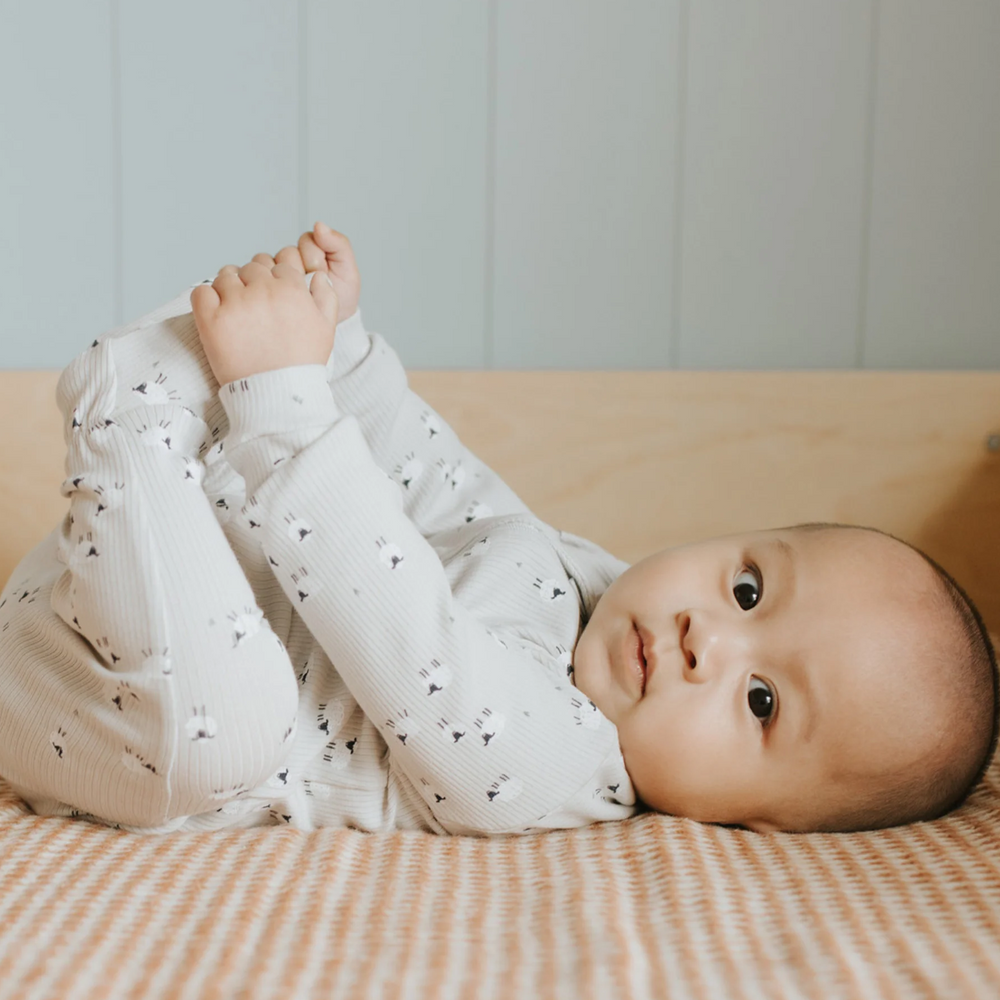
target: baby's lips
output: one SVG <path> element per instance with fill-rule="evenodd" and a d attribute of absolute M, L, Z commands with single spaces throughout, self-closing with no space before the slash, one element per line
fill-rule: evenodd
<path fill-rule="evenodd" d="M 647 683 L 655 667 L 655 637 L 642 626 L 636 623 L 636 629 L 640 637 L 642 645 L 642 655 L 646 665 L 646 679 Z"/>

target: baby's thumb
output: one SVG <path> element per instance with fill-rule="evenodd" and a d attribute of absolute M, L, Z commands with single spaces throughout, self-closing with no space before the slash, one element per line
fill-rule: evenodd
<path fill-rule="evenodd" d="M 321 221 L 317 221 L 314 226 L 313 233 L 314 242 L 326 253 L 336 252 L 337 250 L 342 249 L 342 245 L 345 240 L 344 236 Z"/>
<path fill-rule="evenodd" d="M 339 303 L 338 297 L 334 289 L 328 275 L 325 271 L 316 271 L 313 276 L 310 287 L 310 291 L 321 313 L 335 327 L 338 321 Z"/>

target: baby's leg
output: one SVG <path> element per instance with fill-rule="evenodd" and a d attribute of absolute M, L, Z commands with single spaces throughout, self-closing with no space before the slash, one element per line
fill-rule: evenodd
<path fill-rule="evenodd" d="M 178 817 L 216 809 L 241 791 L 262 783 L 282 765 L 290 750 L 298 703 L 298 685 L 286 650 L 265 619 L 200 483 L 194 458 L 213 443 L 209 425 L 180 400 L 140 401 L 129 386 L 119 386 L 112 338 L 85 351 L 70 367 L 60 385 L 68 448 L 64 489 L 71 507 L 61 526 L 18 566 L 0 600 L 0 772 L 30 801 L 58 802 L 132 828 L 158 827 Z"/>

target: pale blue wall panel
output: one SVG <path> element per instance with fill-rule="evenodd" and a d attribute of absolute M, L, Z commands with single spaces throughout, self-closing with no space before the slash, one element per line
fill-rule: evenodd
<path fill-rule="evenodd" d="M 261 250 L 273 253 L 299 236 L 298 4 L 293 0 L 173 0 L 169 3 L 121 3 L 122 93 L 122 163 L 124 322 L 152 309 L 191 284 L 212 276 L 226 263 L 243 264 Z"/>
<path fill-rule="evenodd" d="M 308 77 L 304 113 L 307 124 L 307 229 L 317 217 L 348 236 L 354 246 L 362 277 L 361 305 L 368 329 L 382 333 L 410 368 L 479 368 L 484 366 L 484 305 L 486 234 L 488 4 L 456 0 L 436 0 L 414 4 L 375 0 L 363 3 L 310 1 L 305 5 Z"/>
<path fill-rule="evenodd" d="M 653 0 L 611 4 L 597 0 L 505 0 L 497 4 L 497 73 L 493 367 L 538 368 L 623 369 L 666 366 L 668 360 L 672 290 L 678 82 L 678 3 Z"/>
<path fill-rule="evenodd" d="M 32 4 L 5 0 L 0 6 L 0 233 L 0 366 L 10 369 L 62 368 L 92 339 L 114 321 L 116 291 L 113 88 L 111 6 L 109 2 Z"/>
<path fill-rule="evenodd" d="M 359 253 L 367 324 L 390 338 L 409 367 L 622 368 L 661 367 L 1000 367 L 1000 124 L 1000 5 L 982 0 L 752 0 L 738 5 L 719 0 L 425 0 L 268 0 L 101 0 L 36 4 L 0 0 L 0 367 L 60 369 L 100 332 L 143 313 L 222 266 L 292 242 L 318 217 L 347 232 Z M 53 263 L 64 265 L 58 284 L 45 269 Z"/>
<path fill-rule="evenodd" d="M 1000 367 L 1000 35 L 1000 3 L 981 0 L 956 0 L 949 4 L 919 0 L 883 0 L 880 7 L 879 46 L 865 367 L 956 368 Z"/>
<path fill-rule="evenodd" d="M 870 0 L 757 0 L 736 5 L 725 0 L 700 0 L 690 5 L 683 175 L 680 340 L 679 366 L 689 368 L 750 368 L 853 367 L 858 360 L 871 34 Z"/>

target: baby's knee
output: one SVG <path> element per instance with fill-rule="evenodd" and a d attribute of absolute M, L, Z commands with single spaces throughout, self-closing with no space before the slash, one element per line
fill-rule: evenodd
<path fill-rule="evenodd" d="M 36 581 L 8 591 L 0 617 L 0 672 L 4 681 L 0 712 L 0 773 L 30 798 L 62 802 L 103 819 L 136 827 L 154 827 L 183 816 L 213 811 L 242 792 L 263 784 L 285 764 L 296 732 L 299 691 L 293 667 L 278 637 L 265 629 L 234 658 L 186 643 L 162 656 L 158 650 L 135 669 L 110 669 L 90 643 L 48 608 L 48 588 Z"/>
<path fill-rule="evenodd" d="M 297 678 L 283 646 L 263 642 L 258 645 L 246 683 L 207 684 L 199 691 L 187 687 L 183 697 L 176 699 L 175 725 L 177 752 L 172 774 L 169 818 L 214 810 L 240 793 L 254 789 L 276 774 L 287 760 L 297 729 L 299 694 Z"/>

